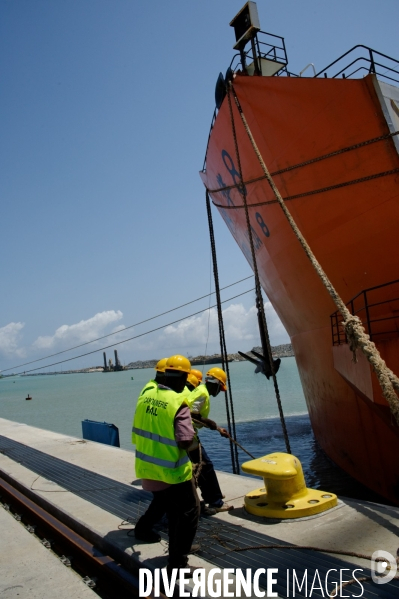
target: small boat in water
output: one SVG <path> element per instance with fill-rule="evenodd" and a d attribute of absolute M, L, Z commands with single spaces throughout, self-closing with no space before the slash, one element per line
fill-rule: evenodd
<path fill-rule="evenodd" d="M 28 396 L 24 399 L 28 400 L 32 400 L 32 398 L 28 393 Z"/>

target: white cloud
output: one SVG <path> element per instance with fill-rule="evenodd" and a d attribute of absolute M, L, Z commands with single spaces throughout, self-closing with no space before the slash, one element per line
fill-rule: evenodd
<path fill-rule="evenodd" d="M 76 324 L 68 325 L 63 325 L 56 330 L 53 336 L 39 336 L 34 343 L 33 346 L 38 349 L 50 349 L 59 344 L 65 344 L 84 343 L 95 339 L 105 334 L 104 329 L 110 324 L 123 318 L 123 312 L 111 310 L 98 313 L 88 320 L 82 320 Z"/>
<path fill-rule="evenodd" d="M 126 327 L 123 325 L 118 325 L 112 329 L 111 332 L 112 333 L 116 333 L 125 330 Z M 133 330 L 135 329 L 130 329 Z"/>
<path fill-rule="evenodd" d="M 196 352 L 201 346 L 205 351 L 205 346 L 208 340 L 208 350 L 212 347 L 212 351 L 219 351 L 219 332 L 217 310 L 213 308 L 199 315 L 167 327 L 159 337 L 159 346 L 169 349 L 174 345 L 178 349 Z M 232 304 L 223 310 L 223 316 L 227 348 L 228 352 L 233 353 L 239 349 L 245 351 L 249 350 L 253 345 L 260 345 L 256 306 L 247 309 L 241 304 Z M 271 305 L 269 301 L 265 305 L 267 324 L 272 345 L 290 342 L 288 336 L 281 322 Z M 209 337 L 208 334 L 208 322 L 209 324 Z"/>
<path fill-rule="evenodd" d="M 258 336 L 257 313 L 255 306 L 251 306 L 247 311 L 242 304 L 233 304 L 223 311 L 223 316 L 226 339 L 226 344 L 239 341 L 254 341 L 257 336 Z"/>
<path fill-rule="evenodd" d="M 212 308 L 196 316 L 184 320 L 176 324 L 166 327 L 160 337 L 160 342 L 164 341 L 168 346 L 171 342 L 185 347 L 205 344 L 208 336 L 208 321 L 209 323 L 209 340 L 213 341 L 217 339 L 217 319 L 216 309 Z"/>
<path fill-rule="evenodd" d="M 0 329 L 0 352 L 9 357 L 16 356 L 21 357 L 25 356 L 25 352 L 24 348 L 18 348 L 18 344 L 20 339 L 20 332 L 26 324 L 19 322 L 12 322 L 7 325 L 1 328 Z"/>
<path fill-rule="evenodd" d="M 152 358 L 156 359 L 176 353 L 195 356 L 207 352 L 208 355 L 220 352 L 217 310 L 214 308 L 148 335 L 140 336 L 117 347 L 121 361 L 126 363 L 137 360 Z M 63 349 L 93 340 L 110 332 L 117 333 L 109 340 L 100 340 L 91 347 L 100 349 L 112 341 L 120 341 L 124 338 L 134 336 L 134 329 L 127 330 L 120 322 L 123 317 L 122 312 L 112 310 L 99 313 L 90 318 L 71 325 L 63 325 L 56 330 L 53 335 L 37 337 L 31 349 L 49 351 Z M 223 312 L 227 349 L 230 354 L 239 350 L 248 352 L 253 346 L 260 345 L 256 308 L 254 306 L 247 308 L 241 303 L 231 303 Z M 272 345 L 289 342 L 288 336 L 276 313 L 268 301 L 265 306 L 270 338 Z"/>

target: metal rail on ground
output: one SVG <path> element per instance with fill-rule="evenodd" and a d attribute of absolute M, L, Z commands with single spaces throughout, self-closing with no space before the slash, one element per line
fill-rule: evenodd
<path fill-rule="evenodd" d="M 139 596 L 138 566 L 137 575 L 126 571 L 122 566 L 109 556 L 104 554 L 92 544 L 46 511 L 0 477 L 0 494 L 3 501 L 12 512 L 28 527 L 34 527 L 35 531 L 40 530 L 40 536 L 45 539 L 46 546 L 58 549 L 58 553 L 62 553 L 67 556 L 63 561 L 73 562 L 74 567 L 81 576 L 87 575 L 95 590 L 102 597 L 118 597 L 118 599 L 128 599 Z M 147 599 L 151 599 L 155 596 L 150 594 Z"/>

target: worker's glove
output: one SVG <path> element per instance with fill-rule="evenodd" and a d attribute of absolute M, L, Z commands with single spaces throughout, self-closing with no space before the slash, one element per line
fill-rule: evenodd
<path fill-rule="evenodd" d="M 217 427 L 218 432 L 219 432 L 222 437 L 229 438 L 229 434 L 227 430 L 226 429 L 221 427 Z"/>

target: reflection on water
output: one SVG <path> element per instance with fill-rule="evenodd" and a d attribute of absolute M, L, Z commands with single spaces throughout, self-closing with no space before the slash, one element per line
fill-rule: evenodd
<path fill-rule="evenodd" d="M 308 415 L 286 417 L 286 422 L 292 453 L 301 461 L 307 486 L 313 488 L 332 492 L 338 495 L 382 503 L 387 503 L 386 500 L 356 481 L 333 463 L 318 446 L 313 434 Z M 267 419 L 236 424 L 237 441 L 256 458 L 275 452 L 286 452 L 285 442 L 281 425 L 279 418 Z M 208 430 L 201 430 L 200 437 L 217 469 L 231 472 L 231 459 L 230 446 L 227 440 L 221 443 L 219 434 Z M 240 465 L 251 458 L 238 448 Z"/>

